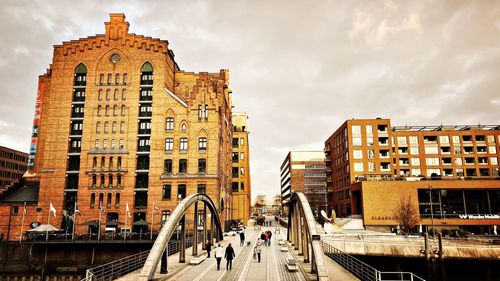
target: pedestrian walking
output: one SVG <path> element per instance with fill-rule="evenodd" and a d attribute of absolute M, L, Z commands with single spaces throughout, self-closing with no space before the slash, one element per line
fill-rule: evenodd
<path fill-rule="evenodd" d="M 269 229 L 268 234 L 269 238 L 268 243 L 269 246 L 271 246 L 271 243 L 272 233 Z"/>
<path fill-rule="evenodd" d="M 242 231 L 239 233 L 240 237 L 240 246 L 243 246 L 245 241 L 245 235 L 244 231 Z"/>
<path fill-rule="evenodd" d="M 214 255 L 216 259 L 217 263 L 217 270 L 220 270 L 220 266 L 221 260 L 224 254 L 222 245 L 219 243 L 217 247 L 216 246 Z"/>
<path fill-rule="evenodd" d="M 265 233 L 265 245 L 268 246 L 269 246 L 269 235 L 267 231 Z"/>
<path fill-rule="evenodd" d="M 232 268 L 232 260 L 234 259 L 235 255 L 234 249 L 232 248 L 231 243 L 229 243 L 225 251 L 225 257 L 227 262 L 226 265 L 226 270 L 231 270 Z"/>
<path fill-rule="evenodd" d="M 258 263 L 262 262 L 261 261 L 261 254 L 262 248 L 261 250 L 262 245 L 262 241 L 259 237 L 256 244 L 256 245 L 254 249 L 254 255 L 256 255 L 258 260 Z"/>
<path fill-rule="evenodd" d="M 206 245 L 207 257 L 210 258 L 210 254 L 212 246 L 211 240 L 210 242 L 209 239 L 206 243 Z"/>

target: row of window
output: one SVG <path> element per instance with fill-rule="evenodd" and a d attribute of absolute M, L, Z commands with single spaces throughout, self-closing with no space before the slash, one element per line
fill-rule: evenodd
<path fill-rule="evenodd" d="M 99 84 L 103 85 L 105 82 L 109 85 L 111 85 L 114 80 L 114 84 L 118 85 L 119 83 L 127 84 L 128 75 L 127 73 L 123 73 L 121 77 L 119 72 L 115 74 L 115 78 L 113 81 L 113 75 L 112 73 L 108 73 L 107 75 L 107 79 L 105 80 L 106 75 L 103 73 L 101 73 L 99 77 Z"/>
<path fill-rule="evenodd" d="M 5 178 L 13 178 L 13 179 L 17 178 L 21 178 L 23 174 L 22 173 L 18 173 L 7 171 L 0 171 L 0 177 Z"/>
<path fill-rule="evenodd" d="M 178 172 L 179 174 L 183 174 L 187 173 L 188 161 L 187 159 L 179 159 Z M 172 159 L 165 159 L 164 162 L 164 174 L 172 174 L 173 172 L 173 164 Z M 201 158 L 199 159 L 198 160 L 198 170 L 197 168 L 198 173 L 206 173 L 207 165 L 206 159 L 205 158 Z"/>
<path fill-rule="evenodd" d="M 106 204 L 104 204 L 104 198 L 105 194 L 103 193 L 99 193 L 98 196 L 98 205 L 96 205 L 96 193 L 91 193 L 90 202 L 90 208 L 93 208 L 101 206 L 104 208 L 110 209 L 112 206 L 112 202 L 113 194 L 111 193 L 107 193 L 106 200 Z M 120 207 L 120 193 L 116 193 L 114 197 L 115 197 L 115 202 L 114 206 L 116 209 Z"/>
<path fill-rule="evenodd" d="M 240 182 L 232 182 L 232 192 L 238 192 L 239 190 L 238 188 L 240 187 L 240 191 L 241 190 L 244 190 L 244 186 L 245 187 L 243 182 L 239 183 Z"/>
<path fill-rule="evenodd" d="M 232 177 L 234 178 L 238 178 L 239 176 L 238 171 L 241 175 L 245 175 L 245 169 L 244 167 L 240 167 L 238 170 L 238 167 L 233 167 L 232 170 Z"/>
<path fill-rule="evenodd" d="M 162 199 L 165 200 L 171 200 L 172 190 L 172 185 L 170 184 L 164 184 L 162 190 Z M 177 187 L 177 199 L 184 199 L 186 196 L 187 188 L 186 184 L 178 184 Z M 204 194 L 206 193 L 206 184 L 198 184 L 197 187 L 197 193 Z"/>
<path fill-rule="evenodd" d="M 127 91 L 126 89 L 122 89 L 120 94 L 120 90 L 118 89 L 114 89 L 113 94 L 112 96 L 111 91 L 111 89 L 107 89 L 105 93 L 103 89 L 99 89 L 98 92 L 98 100 L 101 101 L 104 99 L 107 101 L 110 101 L 112 97 L 114 101 L 117 101 L 121 99 L 122 101 L 126 101 Z"/>
<path fill-rule="evenodd" d="M 24 172 L 27 168 L 27 166 L 25 165 L 21 165 L 19 164 L 1 160 L 0 163 L 0 167 L 4 167 L 8 169 L 23 170 Z"/>
<path fill-rule="evenodd" d="M 117 132 L 118 122 L 116 121 L 112 121 L 111 123 L 108 121 L 104 121 L 103 131 L 102 131 L 105 135 L 106 134 L 110 132 L 113 133 L 113 134 Z M 100 134 L 101 132 L 102 122 L 101 121 L 97 121 L 96 126 L 96 134 Z M 123 134 L 124 132 L 125 134 L 125 121 L 120 121 L 120 124 L 119 133 Z M 110 129 L 110 123 L 111 125 L 111 132 Z"/>
<path fill-rule="evenodd" d="M 168 131 L 173 131 L 174 129 L 174 118 L 172 117 L 167 117 L 166 120 L 166 124 L 165 129 Z M 182 122 L 181 125 L 181 130 L 182 132 L 186 132 L 187 130 L 187 126 L 185 122 Z"/>
<path fill-rule="evenodd" d="M 13 153 L 5 151 L 0 151 L 0 158 L 13 159 L 11 160 L 23 162 L 27 162 L 27 157 L 23 156 L 17 155 Z"/>
<path fill-rule="evenodd" d="M 120 187 L 122 183 L 122 175 L 118 174 L 117 176 L 116 174 L 116 184 L 114 181 L 115 175 L 110 174 L 107 176 L 108 180 L 106 183 L 106 176 L 103 174 L 102 174 L 99 176 L 100 180 L 99 186 L 103 187 L 107 186 L 111 187 L 114 186 L 115 183 L 117 187 Z M 92 186 L 94 187 L 98 186 L 97 184 L 97 180 L 98 176 L 94 174 L 93 176 L 92 174 Z"/>
<path fill-rule="evenodd" d="M 93 157 L 93 160 L 92 165 L 93 169 L 97 169 L 99 166 L 101 169 L 105 169 L 106 166 L 111 170 L 114 169 L 115 165 L 116 164 L 116 169 L 121 169 L 122 165 L 122 157 L 120 156 L 117 157 L 116 163 L 114 161 L 115 158 L 112 156 L 109 157 L 107 161 L 108 162 L 107 164 L 109 165 L 106 165 L 106 158 L 105 156 L 102 156 L 100 160 L 100 165 L 98 165 L 98 157 Z"/>
<path fill-rule="evenodd" d="M 200 105 L 202 104 L 198 105 L 198 117 L 199 119 L 203 118 L 208 119 L 208 116 L 209 112 L 208 105 Z"/>
<path fill-rule="evenodd" d="M 102 148 L 105 149 L 109 148 L 113 149 L 117 148 L 122 149 L 125 147 L 125 140 L 123 139 L 119 139 L 118 142 L 118 148 L 117 145 L 116 139 L 111 139 L 108 144 L 108 139 L 103 139 L 102 142 Z M 98 149 L 101 148 L 101 141 L 100 139 L 96 139 L 95 141 L 94 148 Z M 108 145 L 109 143 L 109 147 Z"/>
<path fill-rule="evenodd" d="M 126 106 L 122 104 L 120 108 L 119 105 L 113 105 L 112 109 L 110 105 L 106 105 L 104 108 L 104 116 L 110 116 L 111 112 L 113 116 L 118 116 L 119 112 L 121 116 L 125 116 L 126 114 Z M 103 116 L 103 106 L 99 105 L 97 108 L 97 116 Z"/>
<path fill-rule="evenodd" d="M 474 151 L 473 147 L 453 147 L 453 154 L 457 155 L 466 154 L 496 154 L 497 150 L 496 146 L 482 147 L 476 147 L 476 150 Z M 428 155 L 439 154 L 452 154 L 452 150 L 448 147 L 443 147 L 439 150 L 438 146 L 425 146 L 424 149 L 424 154 Z M 363 159 L 365 152 L 368 159 L 375 159 L 375 150 L 370 149 L 365 151 L 357 149 L 353 151 L 353 159 Z M 399 147 L 397 151 L 399 155 L 404 154 L 415 155 L 419 155 L 420 153 L 419 147 Z M 379 158 L 390 158 L 389 150 L 380 150 Z M 345 152 L 345 159 L 348 160 L 348 152 Z M 395 152 L 395 148 L 393 148 L 393 153 Z"/>
<path fill-rule="evenodd" d="M 186 137 L 181 137 L 179 140 L 179 150 L 182 151 L 187 151 L 188 149 L 188 138 Z M 207 138 L 205 137 L 200 137 L 198 140 L 198 150 L 201 151 L 206 151 L 207 147 Z M 172 138 L 166 138 L 165 141 L 165 151 L 173 151 L 174 145 L 174 139 Z"/>

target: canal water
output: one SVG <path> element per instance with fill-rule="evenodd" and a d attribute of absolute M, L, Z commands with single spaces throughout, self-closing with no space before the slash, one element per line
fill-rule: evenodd
<path fill-rule="evenodd" d="M 436 260 L 427 265 L 424 258 L 407 258 L 385 257 L 359 256 L 355 257 L 380 271 L 402 271 L 411 272 L 429 281 L 500 281 L 500 259 L 496 261 L 486 260 L 467 260 L 445 259 L 442 264 Z"/>

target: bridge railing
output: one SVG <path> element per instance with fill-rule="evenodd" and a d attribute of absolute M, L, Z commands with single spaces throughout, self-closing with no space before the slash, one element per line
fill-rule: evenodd
<path fill-rule="evenodd" d="M 403 281 L 426 281 L 410 272 L 383 272 L 379 271 L 371 266 L 352 256 L 339 250 L 336 248 L 322 241 L 321 241 L 323 250 L 325 255 L 331 258 L 355 276 L 361 280 L 388 281 L 396 280 Z"/>
<path fill-rule="evenodd" d="M 148 256 L 150 251 L 148 250 L 139 253 L 116 260 L 93 268 L 87 269 L 85 278 L 80 281 L 110 281 L 142 268 Z M 168 255 L 172 255 L 180 251 L 180 241 L 170 241 L 168 245 Z M 191 247 L 193 242 L 193 236 L 186 238 L 186 248 Z M 201 241 L 200 239 L 197 241 Z"/>

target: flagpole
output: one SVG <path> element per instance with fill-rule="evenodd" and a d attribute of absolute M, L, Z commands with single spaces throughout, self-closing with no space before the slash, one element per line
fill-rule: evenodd
<path fill-rule="evenodd" d="M 128 217 L 126 212 L 125 217 L 125 231 L 123 232 L 124 236 L 124 242 L 126 241 L 127 227 L 127 219 Z"/>
<path fill-rule="evenodd" d="M 50 216 L 51 210 L 50 208 L 51 202 L 49 206 L 48 219 L 48 223 L 46 224 L 50 225 Z M 49 230 L 48 232 L 48 228 L 47 226 L 46 238 L 46 242 L 48 242 L 48 236 Z"/>
<path fill-rule="evenodd" d="M 75 202 L 73 217 L 73 224 L 72 237 L 72 241 L 74 241 L 75 228 L 76 222 L 76 212 L 77 202 Z"/>
<path fill-rule="evenodd" d="M 154 218 L 155 207 L 155 203 L 153 200 L 152 211 L 152 219 L 151 228 L 150 239 L 152 242 L 153 238 L 153 234 Z"/>
<path fill-rule="evenodd" d="M 101 224 L 101 215 L 102 211 L 101 210 L 101 205 L 99 208 L 99 214 L 98 229 L 98 241 L 100 241 Z"/>
<path fill-rule="evenodd" d="M 24 205 L 23 214 L 21 226 L 20 238 L 19 240 L 21 244 L 22 241 L 23 233 L 23 229 L 24 223 L 26 212 L 26 202 L 25 200 Z M 50 215 L 50 210 L 49 213 Z"/>

